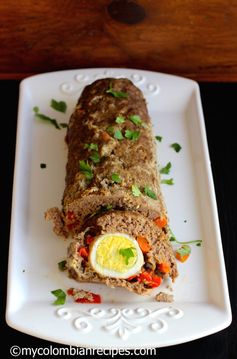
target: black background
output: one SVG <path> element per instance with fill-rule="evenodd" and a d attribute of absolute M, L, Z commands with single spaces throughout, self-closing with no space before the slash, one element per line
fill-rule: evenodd
<path fill-rule="evenodd" d="M 192 359 L 237 359 L 237 202 L 237 132 L 236 128 L 237 118 L 237 84 L 207 83 L 201 83 L 200 87 L 212 168 L 214 180 L 223 245 L 233 317 L 232 323 L 228 328 L 210 336 L 190 342 L 166 348 L 157 349 L 157 358 L 169 358 L 180 357 Z M 12 184 L 13 178 L 15 142 L 19 85 L 19 81 L 0 81 L 0 90 L 1 108 L 0 112 L 1 136 L 0 166 L 1 170 L 0 181 L 0 216 L 1 220 L 0 224 L 1 232 L 0 240 L 1 250 L 1 284 L 0 288 L 1 308 L 1 338 L 7 338 L 6 344 L 0 349 L 4 349 L 4 358 L 11 358 L 9 350 L 12 345 L 17 345 L 21 347 L 47 347 L 51 344 L 57 347 L 61 346 L 19 332 L 7 326 L 5 318 L 6 285 L 9 237 L 11 206 Z"/>

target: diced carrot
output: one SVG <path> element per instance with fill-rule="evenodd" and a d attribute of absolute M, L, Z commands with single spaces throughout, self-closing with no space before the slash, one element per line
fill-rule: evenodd
<path fill-rule="evenodd" d="M 143 253 L 145 253 L 149 252 L 151 248 L 149 244 L 147 239 L 145 237 L 141 236 L 137 236 L 137 238 L 136 238 L 139 245 Z"/>
<path fill-rule="evenodd" d="M 189 254 L 187 254 L 183 256 L 179 253 L 177 251 L 175 254 L 176 259 L 183 263 L 184 262 L 189 258 Z"/>
<path fill-rule="evenodd" d="M 67 290 L 67 294 L 71 296 L 73 295 L 74 289 L 73 288 L 70 288 Z"/>
<path fill-rule="evenodd" d="M 169 263 L 168 263 L 162 262 L 164 263 L 159 263 L 158 268 L 161 273 L 165 273 L 166 274 L 170 272 L 170 267 Z"/>
<path fill-rule="evenodd" d="M 162 228 L 166 226 L 167 224 L 167 219 L 164 215 L 164 217 L 157 217 L 154 221 L 154 222 L 158 227 Z"/>
<path fill-rule="evenodd" d="M 86 247 L 83 247 L 79 248 L 78 252 L 80 256 L 84 258 L 85 259 L 87 259 L 89 255 L 88 249 Z"/>

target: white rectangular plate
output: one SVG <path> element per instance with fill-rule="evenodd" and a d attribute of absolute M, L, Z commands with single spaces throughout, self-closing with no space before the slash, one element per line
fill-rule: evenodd
<path fill-rule="evenodd" d="M 158 347 L 176 344 L 199 338 L 218 331 L 229 325 L 231 321 L 231 314 L 214 191 L 198 84 L 190 80 L 153 72 L 129 69 L 105 69 L 101 68 L 63 71 L 39 75 L 26 79 L 21 83 L 20 94 L 11 228 L 8 284 L 7 321 L 10 326 L 25 333 L 52 341 L 79 346 L 106 348 L 131 348 Z M 154 293 L 150 296 L 139 296 L 122 289 L 111 289 L 99 284 L 79 284 L 58 271 L 57 263 L 65 258 L 67 243 L 53 235 L 52 225 L 44 221 L 44 212 L 51 207 L 60 205 L 64 187 L 65 169 L 67 150 L 64 140 L 66 129 L 59 130 L 34 118 L 32 108 L 38 105 L 40 112 L 55 118 L 60 122 L 68 122 L 71 113 L 84 86 L 102 77 L 128 77 L 143 91 L 154 126 L 154 134 L 163 137 L 162 143 L 158 143 L 159 161 L 162 167 L 170 161 L 172 165 L 171 174 L 163 178 L 174 178 L 174 186 L 162 185 L 170 219 L 171 228 L 180 241 L 185 241 L 201 239 L 203 243 L 202 247 L 192 246 L 192 254 L 187 262 L 178 264 L 179 276 L 174 285 L 175 302 L 171 304 L 157 303 L 154 299 Z M 59 288 L 66 289 L 73 286 L 85 288 L 102 295 L 103 304 L 99 305 L 75 304 L 69 298 L 65 306 L 55 307 L 52 303 L 54 299 L 50 292 Z M 66 114 L 62 114 L 49 107 L 51 98 L 66 101 L 68 108 Z M 169 145 L 175 142 L 181 143 L 182 149 L 178 154 Z M 45 169 L 40 168 L 41 163 L 48 165 Z"/>

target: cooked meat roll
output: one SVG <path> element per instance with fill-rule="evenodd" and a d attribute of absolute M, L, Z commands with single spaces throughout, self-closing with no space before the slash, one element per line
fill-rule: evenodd
<path fill-rule="evenodd" d="M 85 88 L 70 119 L 66 140 L 68 147 L 68 159 L 66 171 L 66 185 L 62 202 L 62 211 L 55 207 L 47 211 L 46 218 L 54 220 L 54 230 L 56 234 L 66 237 L 70 234 L 76 241 L 70 245 L 68 255 L 68 267 L 70 275 L 80 281 L 99 281 L 111 286 L 122 286 L 141 294 L 158 284 L 163 276 L 170 276 L 173 280 L 177 275 L 177 270 L 173 252 L 168 239 L 168 227 L 166 210 L 160 189 L 159 176 L 157 169 L 155 142 L 150 119 L 142 92 L 127 79 L 106 78 L 96 81 Z"/>

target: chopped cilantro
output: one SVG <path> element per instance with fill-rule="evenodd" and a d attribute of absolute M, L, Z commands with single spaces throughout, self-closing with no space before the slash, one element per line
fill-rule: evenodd
<path fill-rule="evenodd" d="M 55 305 L 61 305 L 65 304 L 66 298 L 66 294 L 62 289 L 58 289 L 50 292 L 57 298 L 53 303 Z"/>
<path fill-rule="evenodd" d="M 88 144 L 86 144 L 84 145 L 84 149 L 93 150 L 98 151 L 98 144 L 92 143 Z"/>
<path fill-rule="evenodd" d="M 122 134 L 121 130 L 116 130 L 114 133 L 114 138 L 119 140 L 123 140 L 124 138 L 123 134 Z"/>
<path fill-rule="evenodd" d="M 138 197 L 141 195 L 141 192 L 139 188 L 136 184 L 133 184 L 131 190 L 132 188 L 132 192 L 133 196 Z"/>
<path fill-rule="evenodd" d="M 160 173 L 163 174 L 169 174 L 170 173 L 171 165 L 172 167 L 171 162 L 168 162 L 166 166 L 162 168 L 161 167 Z"/>
<path fill-rule="evenodd" d="M 46 122 L 48 122 L 53 125 L 56 129 L 60 129 L 60 125 L 58 123 L 56 119 L 52 118 L 49 117 L 43 114 L 39 113 L 39 109 L 36 105 L 33 109 L 34 113 L 35 113 L 35 117 L 37 117 L 37 118 L 42 120 Z"/>
<path fill-rule="evenodd" d="M 63 101 L 57 101 L 54 99 L 52 99 L 50 105 L 53 109 L 60 112 L 65 113 L 67 108 L 67 104 Z"/>
<path fill-rule="evenodd" d="M 161 136 L 157 136 L 159 135 L 155 136 L 156 140 L 160 142 L 162 141 L 163 137 Z"/>
<path fill-rule="evenodd" d="M 129 248 L 122 248 L 119 250 L 119 254 L 123 256 L 125 260 L 125 264 L 127 265 L 129 264 L 129 260 L 131 257 L 135 257 L 134 256 L 133 250 L 136 248 L 131 247 Z"/>
<path fill-rule="evenodd" d="M 41 170 L 42 169 L 46 168 L 46 164 L 45 163 L 41 163 L 40 166 Z"/>
<path fill-rule="evenodd" d="M 141 126 L 142 125 L 142 121 L 139 115 L 130 115 L 129 118 L 130 121 L 134 124 L 138 126 Z"/>
<path fill-rule="evenodd" d="M 110 86 L 108 90 L 106 90 L 106 93 L 110 94 L 114 97 L 119 98 L 126 98 L 128 97 L 128 93 L 127 93 L 120 91 L 116 91 L 112 88 L 112 84 L 110 84 Z"/>
<path fill-rule="evenodd" d="M 106 131 L 111 135 L 114 135 L 114 127 L 112 126 L 108 126 L 110 127 L 107 127 Z"/>
<path fill-rule="evenodd" d="M 130 140 L 137 140 L 140 136 L 140 131 L 138 131 L 126 130 L 125 133 L 125 137 Z"/>
<path fill-rule="evenodd" d="M 177 143 L 174 143 L 169 146 L 172 147 L 177 153 L 182 149 L 181 145 Z"/>
<path fill-rule="evenodd" d="M 174 185 L 174 183 L 173 178 L 169 178 L 171 179 L 165 179 L 161 180 L 161 183 L 164 184 L 170 185 Z"/>
<path fill-rule="evenodd" d="M 125 122 L 125 118 L 122 116 L 117 116 L 115 120 L 116 123 L 121 124 Z"/>
<path fill-rule="evenodd" d="M 153 191 L 147 186 L 145 186 L 144 189 L 144 193 L 149 197 L 155 200 L 157 200 L 157 197 L 154 191 Z"/>
<path fill-rule="evenodd" d="M 62 260 L 64 261 L 58 262 L 58 267 L 60 271 L 65 271 L 67 268 L 66 263 L 67 265 L 67 261 L 66 260 Z"/>
<path fill-rule="evenodd" d="M 81 172 L 85 175 L 86 179 L 91 180 L 93 177 L 93 173 L 91 168 L 89 164 L 87 164 L 89 163 L 83 160 L 80 160 L 79 163 L 79 167 Z"/>
<path fill-rule="evenodd" d="M 114 172 L 111 176 L 113 182 L 117 183 L 121 183 L 122 180 L 119 174 L 115 173 Z"/>
<path fill-rule="evenodd" d="M 89 157 L 95 164 L 100 162 L 100 157 L 98 152 L 93 152 Z"/>

